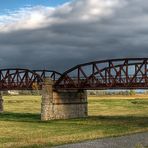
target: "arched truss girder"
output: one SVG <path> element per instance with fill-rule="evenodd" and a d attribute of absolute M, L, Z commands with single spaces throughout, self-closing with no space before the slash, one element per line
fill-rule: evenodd
<path fill-rule="evenodd" d="M 41 78 L 44 79 L 48 77 L 50 77 L 54 82 L 58 80 L 61 76 L 62 74 L 56 71 L 50 70 L 33 70 L 33 72 L 38 73 L 36 74 L 40 75 Z"/>
<path fill-rule="evenodd" d="M 148 58 L 125 58 L 123 59 L 112 59 L 108 60 L 96 61 L 88 63 L 78 65 L 70 69 L 63 74 L 56 83 L 55 86 L 56 89 L 136 89 L 143 89 L 148 88 Z"/>
<path fill-rule="evenodd" d="M 0 69 L 0 90 L 29 90 L 36 89 L 33 87 L 38 87 L 38 89 L 41 89 L 41 84 L 43 81 L 42 77 L 36 73 L 30 70 L 26 69 L 19 69 L 16 68 L 12 69 Z"/>

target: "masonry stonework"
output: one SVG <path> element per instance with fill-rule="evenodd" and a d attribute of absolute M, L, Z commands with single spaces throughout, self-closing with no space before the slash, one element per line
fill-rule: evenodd
<path fill-rule="evenodd" d="M 52 86 L 53 84 L 54 83 L 50 80 L 47 80 L 46 78 L 44 85 L 43 83 L 42 91 L 42 95 L 41 114 L 41 120 L 45 121 L 46 120 L 63 119 L 76 118 L 83 117 L 87 117 L 88 113 L 87 112 L 87 95 L 86 91 L 82 90 L 53 90 Z"/>
<path fill-rule="evenodd" d="M 51 114 L 52 115 L 53 110 L 52 108 L 53 104 L 52 106 L 53 96 L 53 91 L 52 87 L 53 83 L 52 80 L 47 78 L 48 79 L 45 79 L 43 84 L 42 85 L 42 95 L 41 110 L 41 120 L 45 121 L 51 119 L 49 118 L 53 118 L 49 115 Z"/>
<path fill-rule="evenodd" d="M 2 95 L 0 95 L 0 113 L 4 112 L 3 111 L 3 102 Z"/>

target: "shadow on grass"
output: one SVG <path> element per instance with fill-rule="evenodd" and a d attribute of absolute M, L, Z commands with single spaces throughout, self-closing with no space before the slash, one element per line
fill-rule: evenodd
<path fill-rule="evenodd" d="M 120 115 L 116 116 L 110 116 L 112 115 L 108 116 L 89 116 L 88 119 L 95 120 L 99 119 L 100 120 L 105 120 L 103 121 L 108 120 L 122 121 L 126 121 L 141 120 L 147 120 L 148 122 L 148 116 L 140 116 L 136 115 L 138 116 L 133 115 L 135 116 L 128 115 L 124 115 L 118 116 Z"/>
<path fill-rule="evenodd" d="M 66 119 L 68 120 L 54 120 L 59 122 L 61 122 L 59 123 L 65 122 L 63 123 L 68 122 L 66 123 L 71 122 L 69 123 L 73 122 L 74 123 L 78 121 L 82 122 L 86 121 L 90 121 L 91 123 L 91 121 L 106 122 L 117 122 L 132 123 L 136 122 L 140 124 L 141 124 L 142 128 L 144 126 L 148 127 L 148 116 L 144 117 L 146 116 L 90 116 L 86 118 Z M 7 121 L 24 122 L 44 122 L 40 120 L 40 114 L 30 113 L 19 113 L 7 112 L 3 112 L 5 113 L 0 113 L 0 121 Z M 53 121 L 49 121 L 47 122 L 51 122 Z"/>
<path fill-rule="evenodd" d="M 7 112 L 3 112 L 5 113 L 0 113 L 0 121 L 10 121 L 25 122 L 36 122 L 40 121 L 40 114 L 26 113 L 19 113 Z"/>

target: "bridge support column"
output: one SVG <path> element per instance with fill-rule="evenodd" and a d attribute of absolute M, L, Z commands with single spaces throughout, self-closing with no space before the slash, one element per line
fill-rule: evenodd
<path fill-rule="evenodd" d="M 44 121 L 48 120 L 53 117 L 50 116 L 53 114 L 53 102 L 52 104 L 53 100 L 53 91 L 52 87 L 53 83 L 51 79 L 46 78 L 44 81 L 43 85 L 42 86 L 42 95 L 41 110 L 41 120 Z"/>
<path fill-rule="evenodd" d="M 56 91 L 52 89 L 52 82 L 50 81 L 45 81 L 45 83 L 43 85 L 42 95 L 41 120 L 45 121 L 46 120 L 63 119 L 76 118 L 83 117 L 87 117 L 87 95 L 86 91 L 80 90 L 60 90 Z"/>
<path fill-rule="evenodd" d="M 0 113 L 4 112 L 3 111 L 3 101 L 1 93 L 0 95 Z"/>

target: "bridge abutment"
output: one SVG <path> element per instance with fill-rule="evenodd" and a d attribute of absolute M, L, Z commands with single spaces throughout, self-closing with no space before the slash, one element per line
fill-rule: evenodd
<path fill-rule="evenodd" d="M 86 91 L 82 90 L 53 90 L 52 86 L 53 84 L 54 83 L 50 80 L 47 80 L 46 78 L 44 85 L 43 83 L 42 91 L 42 95 L 41 114 L 41 120 L 45 121 L 45 120 L 64 119 L 74 118 L 87 117 L 88 113 L 87 112 L 87 95 Z"/>

